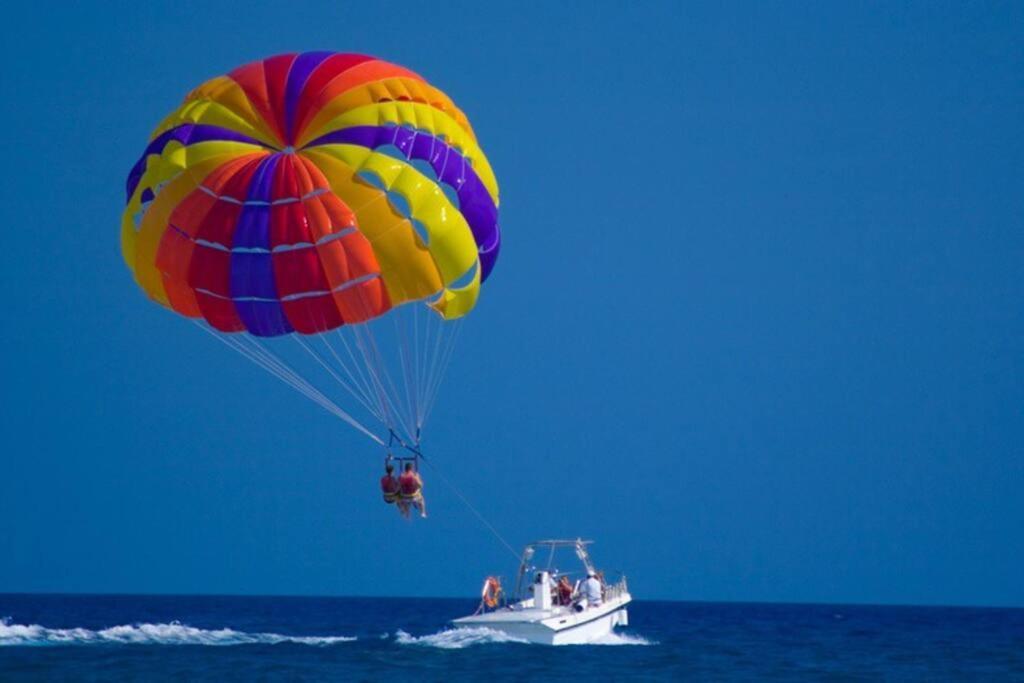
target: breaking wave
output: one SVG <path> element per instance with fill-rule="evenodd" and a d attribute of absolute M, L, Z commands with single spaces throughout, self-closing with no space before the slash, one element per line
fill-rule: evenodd
<path fill-rule="evenodd" d="M 410 645 L 430 647 L 445 649 L 460 649 L 475 645 L 494 643 L 527 643 L 527 641 L 510 636 L 503 632 L 484 627 L 464 628 L 446 629 L 433 634 L 415 637 L 402 630 L 397 631 L 395 635 L 396 642 L 403 645 Z"/>
<path fill-rule="evenodd" d="M 356 637 L 336 636 L 292 636 L 273 633 L 247 633 L 227 628 L 212 630 L 196 628 L 176 622 L 156 624 L 145 623 L 130 625 L 120 625 L 100 630 L 81 628 L 62 629 L 45 627 L 37 624 L 27 625 L 12 623 L 9 618 L 0 619 L 0 646 L 26 646 L 104 644 L 171 645 L 199 645 L 222 646 L 257 644 L 295 643 L 308 645 L 323 646 L 356 640 Z"/>

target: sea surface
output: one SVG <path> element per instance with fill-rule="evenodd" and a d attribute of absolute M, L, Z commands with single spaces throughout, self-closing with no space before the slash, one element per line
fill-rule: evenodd
<path fill-rule="evenodd" d="M 630 627 L 596 645 L 553 647 L 528 645 L 487 629 L 451 629 L 446 621 L 474 610 L 474 601 L 452 599 L 166 596 L 0 595 L 0 681 L 214 680 L 469 681 L 619 680 L 866 681 L 1024 680 L 1024 609 L 660 602 L 638 601 L 630 606 Z"/>

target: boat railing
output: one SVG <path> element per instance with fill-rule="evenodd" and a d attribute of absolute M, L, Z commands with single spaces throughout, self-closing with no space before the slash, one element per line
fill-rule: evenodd
<path fill-rule="evenodd" d="M 628 587 L 625 575 L 621 575 L 620 579 L 614 583 L 606 584 L 604 591 L 604 600 L 607 601 L 615 600 L 628 593 Z"/>

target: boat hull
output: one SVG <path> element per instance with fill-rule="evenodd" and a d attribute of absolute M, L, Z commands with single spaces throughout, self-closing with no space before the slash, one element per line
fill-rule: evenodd
<path fill-rule="evenodd" d="M 570 608 L 559 608 L 544 611 L 528 609 L 522 611 L 506 610 L 456 619 L 453 623 L 460 626 L 485 627 L 500 631 L 511 637 L 538 644 L 553 645 L 567 645 L 592 643 L 613 632 L 615 627 L 628 625 L 628 613 L 625 605 L 630 601 L 626 598 L 578 612 Z"/>

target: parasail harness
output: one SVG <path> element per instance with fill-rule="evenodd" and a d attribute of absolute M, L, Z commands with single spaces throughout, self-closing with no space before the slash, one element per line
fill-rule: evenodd
<path fill-rule="evenodd" d="M 397 468 L 400 473 L 406 463 L 411 463 L 414 471 L 419 474 L 419 463 L 420 459 L 426 460 L 419 448 L 419 444 L 410 445 L 403 440 L 393 429 L 389 429 L 390 434 L 386 449 L 385 466 L 392 463 L 397 463 Z M 392 451 L 396 445 L 408 452 L 409 455 L 400 454 L 395 456 Z"/>

